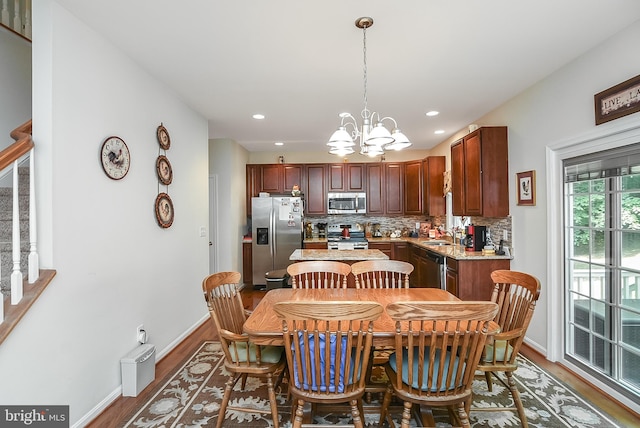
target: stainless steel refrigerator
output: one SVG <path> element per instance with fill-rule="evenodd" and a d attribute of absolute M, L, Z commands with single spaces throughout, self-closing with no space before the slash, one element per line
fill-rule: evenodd
<path fill-rule="evenodd" d="M 303 203 L 300 197 L 282 196 L 274 196 L 270 197 L 252 197 L 252 262 L 253 282 L 254 286 L 266 284 L 265 274 L 271 270 L 284 269 L 291 263 L 289 259 L 292 252 L 296 249 L 302 248 L 303 232 Z"/>

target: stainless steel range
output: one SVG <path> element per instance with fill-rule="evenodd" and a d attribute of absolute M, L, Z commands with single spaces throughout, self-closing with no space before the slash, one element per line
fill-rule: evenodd
<path fill-rule="evenodd" d="M 356 230 L 351 224 L 341 224 L 339 225 L 329 225 L 327 231 L 327 248 L 331 250 L 364 250 L 368 249 L 368 242 L 363 231 Z M 345 228 L 347 229 L 348 233 L 344 232 Z"/>

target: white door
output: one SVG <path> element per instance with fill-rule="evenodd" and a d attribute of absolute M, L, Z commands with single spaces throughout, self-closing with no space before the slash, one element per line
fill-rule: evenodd
<path fill-rule="evenodd" d="M 218 272 L 218 265 L 219 267 L 217 248 L 219 248 L 218 243 L 218 221 L 219 217 L 218 212 L 218 176 L 215 174 L 209 177 L 209 232 L 210 230 L 209 239 L 209 272 L 212 273 Z"/>

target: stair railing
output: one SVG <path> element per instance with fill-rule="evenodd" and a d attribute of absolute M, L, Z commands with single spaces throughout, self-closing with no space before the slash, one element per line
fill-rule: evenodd
<path fill-rule="evenodd" d="M 37 247 L 34 175 L 35 171 L 34 164 L 34 145 L 31 135 L 32 121 L 29 121 L 12 131 L 11 136 L 16 142 L 0 152 L 0 172 L 13 166 L 13 176 L 12 245 L 12 258 L 13 266 L 11 276 L 11 305 L 16 305 L 23 299 L 23 275 L 20 269 L 20 236 L 18 180 L 18 169 L 19 163 L 25 155 L 29 156 L 30 167 L 29 172 L 30 193 L 29 200 L 29 227 L 30 253 L 28 259 L 28 282 L 31 284 L 38 280 L 39 274 L 39 261 Z M 0 323 L 4 321 L 4 304 L 0 304 Z"/>
<path fill-rule="evenodd" d="M 24 38 L 31 41 L 32 33 L 31 8 L 31 0 L 0 0 L 0 26 L 4 27 Z"/>

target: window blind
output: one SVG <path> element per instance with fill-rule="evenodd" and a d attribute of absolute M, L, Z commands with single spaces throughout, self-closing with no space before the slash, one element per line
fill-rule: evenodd
<path fill-rule="evenodd" d="M 628 175 L 633 174 L 640 174 L 640 142 L 630 145 L 609 150 L 592 153 L 565 160 L 563 164 L 564 168 L 564 179 L 565 183 Z"/>

